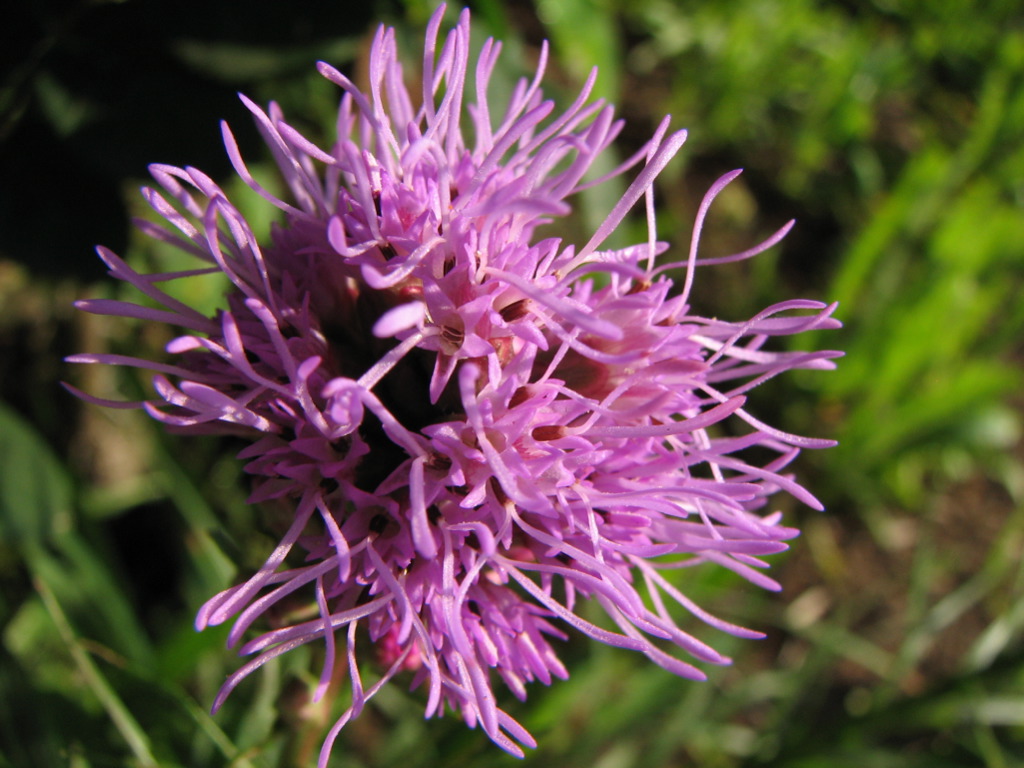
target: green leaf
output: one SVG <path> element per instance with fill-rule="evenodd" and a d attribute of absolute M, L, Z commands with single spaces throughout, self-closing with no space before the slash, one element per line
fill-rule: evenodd
<path fill-rule="evenodd" d="M 32 426 L 4 403 L 0 401 L 0 540 L 10 544 L 35 545 L 68 528 L 71 524 L 72 484 L 69 474 L 45 441 Z"/>

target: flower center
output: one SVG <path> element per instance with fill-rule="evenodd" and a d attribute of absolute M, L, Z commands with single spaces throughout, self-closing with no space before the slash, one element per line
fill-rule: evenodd
<path fill-rule="evenodd" d="M 383 314 L 403 301 L 395 290 L 379 291 L 362 284 L 352 290 L 320 317 L 320 329 L 327 344 L 326 364 L 331 374 L 357 380 L 399 343 L 393 338 L 379 338 L 372 333 L 373 326 Z M 457 389 L 450 384 L 436 403 L 430 403 L 429 386 L 438 352 L 416 347 L 407 352 L 373 388 L 373 393 L 402 426 L 416 433 L 433 424 L 465 418 Z M 379 419 L 367 411 L 358 432 L 370 451 L 357 467 L 354 484 L 363 491 L 372 492 L 396 469 L 409 458 L 407 452 L 387 435 Z M 442 336 L 447 344 L 462 332 L 447 328 Z"/>

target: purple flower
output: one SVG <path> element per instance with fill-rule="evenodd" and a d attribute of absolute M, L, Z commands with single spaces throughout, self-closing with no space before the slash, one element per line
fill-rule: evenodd
<path fill-rule="evenodd" d="M 253 438 L 241 455 L 254 482 L 253 500 L 287 510 L 287 531 L 254 576 L 212 598 L 198 611 L 197 628 L 235 620 L 228 642 L 253 658 L 227 679 L 214 707 L 264 662 L 306 642 L 323 641 L 327 654 L 316 697 L 323 696 L 338 665 L 347 666 L 352 702 L 328 735 L 319 763 L 324 766 L 338 732 L 386 682 L 402 674 L 424 690 L 428 717 L 452 708 L 513 755 L 535 742 L 495 701 L 495 677 L 522 699 L 528 682 L 568 676 L 552 645 L 572 628 L 604 643 L 635 650 L 683 678 L 705 677 L 688 659 L 720 665 L 729 660 L 682 629 L 670 604 L 726 633 L 760 636 L 705 613 L 664 572 L 714 562 L 770 590 L 779 586 L 761 571 L 797 532 L 763 507 L 781 489 L 816 509 L 820 504 L 785 471 L 801 448 L 831 444 L 772 429 L 745 410 L 745 392 L 786 369 L 829 369 L 838 353 L 769 351 L 771 338 L 837 326 L 830 307 L 814 301 L 783 301 L 742 322 L 692 315 L 687 304 L 697 265 L 748 258 L 778 242 L 793 222 L 750 251 L 718 259 L 698 259 L 696 244 L 711 201 L 739 172 L 715 182 L 698 211 L 688 258 L 662 265 L 654 228 L 652 181 L 685 141 L 663 122 L 649 143 L 614 173 L 642 168 L 592 238 L 579 249 L 536 234 L 538 227 L 570 212 L 565 199 L 593 183 L 584 174 L 622 128 L 608 105 L 589 101 L 593 74 L 574 103 L 560 116 L 540 92 L 546 49 L 534 80 L 518 84 L 502 114 L 493 111 L 486 92 L 501 44 L 489 39 L 472 62 L 467 11 L 437 49 L 443 7 L 427 27 L 421 94 L 407 92 L 392 30 L 380 28 L 372 46 L 368 94 L 325 63 L 319 71 L 342 89 L 335 146 L 320 149 L 286 122 L 274 103 L 266 111 L 246 100 L 290 190 L 289 200 L 278 199 L 252 178 L 226 125 L 224 140 L 238 175 L 283 214 L 268 243 L 258 241 L 241 213 L 214 182 L 195 168 L 151 167 L 159 189 L 143 191 L 166 225 L 141 224 L 149 236 L 194 254 L 205 266 L 175 274 L 138 274 L 107 249 L 98 249 L 112 275 L 136 286 L 151 302 L 82 301 L 85 311 L 170 323 L 183 333 L 166 347 L 172 362 L 160 363 L 110 354 L 76 355 L 71 361 L 133 366 L 151 371 L 157 398 L 136 405 L 182 433 L 231 432 Z M 220 271 L 232 281 L 226 309 L 209 318 L 161 291 L 160 282 Z M 598 249 L 641 197 L 646 201 L 649 239 L 622 251 Z M 251 638 L 249 629 L 283 599 L 301 590 L 309 609 L 291 623 Z M 595 625 L 576 612 L 581 599 L 600 603 L 616 631 Z M 377 648 L 374 660 L 356 658 L 361 634 Z M 379 668 L 376 683 L 363 685 L 367 664 Z M 767 463 L 750 463 L 750 448 Z"/>

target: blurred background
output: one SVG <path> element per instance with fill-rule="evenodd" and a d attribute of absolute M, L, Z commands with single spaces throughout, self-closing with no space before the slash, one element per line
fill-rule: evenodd
<path fill-rule="evenodd" d="M 594 63 L 602 68 L 597 88 L 629 122 L 616 150 L 622 158 L 644 142 L 665 113 L 691 137 L 658 186 L 659 234 L 683 254 L 700 197 L 721 172 L 746 168 L 713 207 L 703 253 L 717 256 L 751 246 L 792 217 L 798 225 L 780 246 L 750 262 L 703 269 L 694 294 L 699 311 L 743 319 L 770 302 L 799 296 L 839 302 L 845 328 L 799 343 L 846 350 L 837 372 L 786 376 L 757 391 L 754 413 L 786 430 L 839 439 L 840 448 L 801 456 L 797 470 L 828 507 L 822 514 L 777 501 L 805 534 L 772 565 L 785 591 L 764 594 L 729 573 L 693 569 L 677 581 L 702 607 L 769 635 L 763 642 L 705 635 L 736 662 L 701 684 L 680 680 L 633 655 L 574 637 L 563 648 L 572 679 L 530 689 L 529 703 L 502 702 L 541 742 L 522 764 L 528 767 L 887 768 L 1024 765 L 1024 452 L 1021 447 L 1024 253 L 1024 10 L 1016 0 L 969 4 L 944 0 L 517 0 L 472 2 L 477 43 L 490 34 L 506 41 L 496 89 L 532 71 L 543 38 L 554 44 L 546 93 L 567 105 Z M 297 650 L 250 677 L 214 718 L 207 713 L 221 680 L 239 664 L 220 630 L 192 631 L 196 607 L 264 557 L 274 543 L 249 506 L 233 442 L 170 438 L 139 413 L 84 406 L 58 386 L 63 379 L 100 396 L 143 397 L 145 382 L 87 365 L 72 370 L 61 358 L 82 350 L 158 356 L 168 331 L 74 312 L 74 298 L 132 296 L 105 276 L 92 247 L 105 243 L 140 268 L 168 258 L 131 230 L 148 162 L 197 165 L 246 202 L 221 146 L 218 120 L 228 119 L 253 165 L 270 168 L 236 90 L 264 103 L 273 98 L 306 133 L 327 143 L 339 94 L 312 67 L 321 58 L 359 77 L 376 23 L 396 24 L 413 74 L 431 3 L 421 1 L 205 2 L 44 0 L 7 7 L 0 53 L 0 768 L 151 766 L 274 768 L 310 765 L 343 701 L 307 702 L 318 649 Z M 393 684 L 339 738 L 332 767 L 519 766 L 455 717 L 423 721 L 423 696 Z M 615 188 L 585 198 L 565 234 L 578 241 L 615 199 Z M 208 286 L 187 297 L 202 308 L 218 301 Z M 270 225 L 258 203 L 250 211 L 257 229 Z"/>

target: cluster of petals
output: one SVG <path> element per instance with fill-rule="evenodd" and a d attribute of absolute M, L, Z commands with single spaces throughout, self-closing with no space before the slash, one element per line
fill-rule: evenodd
<path fill-rule="evenodd" d="M 319 71 L 342 89 L 335 145 L 322 149 L 287 123 L 276 104 L 265 110 L 245 99 L 287 185 L 287 201 L 266 190 L 250 173 L 227 126 L 223 138 L 237 173 L 282 216 L 268 242 L 261 242 L 221 188 L 195 168 L 151 167 L 158 187 L 143 192 L 164 223 L 139 223 L 151 237 L 193 254 L 202 264 L 189 272 L 140 274 L 107 249 L 98 249 L 113 274 L 148 297 L 144 305 L 111 300 L 80 301 L 86 311 L 171 324 L 181 330 L 163 363 L 110 354 L 77 354 L 72 361 L 132 366 L 151 373 L 156 397 L 141 403 L 116 403 L 82 395 L 105 405 L 140 408 L 181 433 L 234 433 L 252 438 L 241 455 L 254 482 L 253 500 L 287 512 L 280 543 L 251 577 L 215 596 L 198 612 L 198 628 L 234 621 L 228 642 L 252 658 L 227 679 L 215 707 L 251 672 L 292 648 L 316 640 L 326 647 L 317 698 L 329 691 L 339 666 L 347 668 L 351 701 L 325 741 L 322 766 L 338 733 L 385 683 L 399 675 L 424 692 L 427 717 L 452 709 L 514 755 L 535 744 L 529 733 L 499 706 L 493 687 L 498 678 L 520 699 L 529 683 L 567 677 L 553 646 L 570 628 L 604 643 L 637 651 L 679 676 L 702 678 L 697 662 L 720 664 L 729 660 L 679 626 L 682 615 L 744 638 L 759 634 L 713 617 L 687 598 L 672 571 L 705 563 L 722 566 L 767 589 L 776 589 L 762 557 L 782 551 L 797 533 L 765 507 L 769 496 L 783 490 L 814 508 L 821 505 L 785 471 L 799 451 L 831 444 L 774 430 L 745 409 L 747 390 L 789 369 L 828 369 L 838 352 L 771 351 L 773 338 L 837 326 L 831 306 L 801 299 L 777 304 L 747 320 L 732 322 L 693 315 L 687 302 L 697 266 L 751 257 L 782 239 L 789 225 L 750 251 L 716 259 L 698 259 L 697 242 L 710 202 L 737 174 L 727 174 L 709 190 L 698 212 L 688 257 L 665 265 L 654 233 L 652 183 L 686 138 L 663 123 L 644 148 L 610 175 L 638 168 L 624 195 L 589 241 L 578 249 L 537 229 L 570 211 L 565 199 L 600 180 L 585 174 L 622 128 L 610 106 L 589 99 L 594 76 L 560 115 L 540 91 L 546 48 L 534 79 L 519 82 L 501 116 L 491 112 L 487 89 L 501 45 L 490 39 L 471 57 L 468 12 L 439 43 L 443 7 L 428 23 L 420 92 L 408 92 L 392 29 L 380 28 L 371 47 L 367 93 L 325 63 Z M 168 295 L 159 285 L 214 272 L 231 279 L 226 308 L 210 318 Z M 649 241 L 616 251 L 599 248 L 641 199 L 648 209 Z M 595 625 L 576 610 L 582 600 L 599 603 L 608 620 Z M 376 649 L 372 658 L 358 658 L 362 637 Z M 259 621 L 274 614 L 274 630 Z"/>

